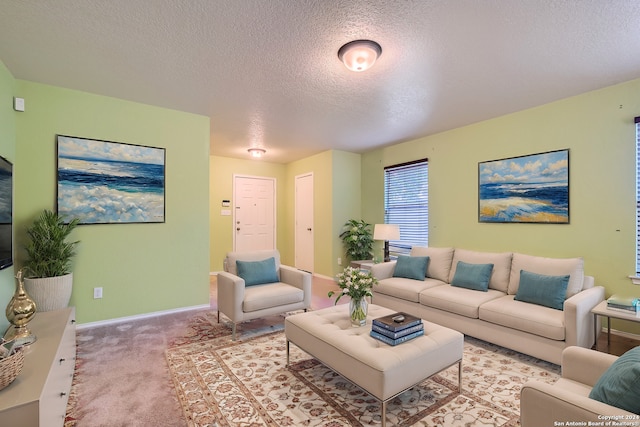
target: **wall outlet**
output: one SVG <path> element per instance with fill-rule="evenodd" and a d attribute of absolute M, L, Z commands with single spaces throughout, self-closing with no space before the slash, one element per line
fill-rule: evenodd
<path fill-rule="evenodd" d="M 341 266 L 342 265 L 342 261 L 341 257 L 338 257 L 337 260 L 337 264 Z"/>
<path fill-rule="evenodd" d="M 101 299 L 103 296 L 103 288 L 101 287 L 97 287 L 95 288 L 94 289 L 94 299 Z"/>

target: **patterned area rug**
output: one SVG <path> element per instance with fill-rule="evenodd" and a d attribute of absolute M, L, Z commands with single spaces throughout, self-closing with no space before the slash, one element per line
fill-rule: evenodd
<path fill-rule="evenodd" d="M 232 343 L 228 335 L 203 339 L 188 339 L 176 343 L 166 351 L 166 359 L 189 426 L 322 426 L 327 427 L 380 425 L 380 402 L 291 344 L 291 367 L 286 367 L 286 341 L 283 331 L 267 331 L 266 335 L 242 336 L 241 340 Z M 519 426 L 519 399 L 521 386 L 530 378 L 552 383 L 560 376 L 558 366 L 497 346 L 467 337 L 465 341 L 463 364 L 463 393 L 457 393 L 457 365 L 438 374 L 390 401 L 387 406 L 387 426 Z"/>

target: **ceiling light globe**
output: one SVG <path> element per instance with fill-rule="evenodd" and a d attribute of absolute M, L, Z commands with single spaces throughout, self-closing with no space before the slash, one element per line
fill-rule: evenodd
<path fill-rule="evenodd" d="M 379 56 L 381 55 L 382 51 L 381 46 L 376 42 L 369 40 L 355 40 L 344 45 L 339 49 L 338 54 L 339 58 L 349 70 L 356 72 L 361 72 L 366 70 L 373 66 Z"/>

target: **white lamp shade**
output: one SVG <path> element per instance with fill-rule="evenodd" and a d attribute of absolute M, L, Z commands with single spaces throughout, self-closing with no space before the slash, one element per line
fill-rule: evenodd
<path fill-rule="evenodd" d="M 400 240 L 400 230 L 399 225 L 389 224 L 375 224 L 374 229 L 374 240 Z"/>
<path fill-rule="evenodd" d="M 356 72 L 362 72 L 373 66 L 378 57 L 381 53 L 381 46 L 374 42 L 369 40 L 357 40 L 346 44 L 340 48 L 338 55 L 340 59 L 349 70 Z"/>

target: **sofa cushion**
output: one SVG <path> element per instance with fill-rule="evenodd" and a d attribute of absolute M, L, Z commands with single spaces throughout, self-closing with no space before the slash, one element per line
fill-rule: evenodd
<path fill-rule="evenodd" d="M 449 278 L 452 262 L 454 252 L 454 248 L 447 248 L 425 247 L 414 246 L 411 250 L 410 256 L 428 256 L 430 259 L 428 264 L 426 277 L 433 278 L 449 284 Z"/>
<path fill-rule="evenodd" d="M 493 300 L 482 305 L 479 310 L 479 318 L 485 321 L 551 339 L 561 341 L 565 340 L 565 333 L 564 312 L 539 305 L 514 300 L 514 295 L 508 295 Z"/>
<path fill-rule="evenodd" d="M 640 415 L 640 346 L 626 352 L 616 360 L 598 380 L 591 391 L 589 397 L 612 406 Z"/>
<path fill-rule="evenodd" d="M 425 278 L 427 268 L 429 261 L 429 257 L 407 256 L 400 255 L 397 259 L 396 265 L 393 273 L 393 277 L 399 277 L 418 280 L 424 280 Z"/>
<path fill-rule="evenodd" d="M 237 260 L 236 265 L 238 276 L 245 280 L 245 286 L 250 286 L 262 284 L 279 282 L 279 278 L 278 276 L 274 256 L 260 261 L 245 261 Z"/>
<path fill-rule="evenodd" d="M 432 287 L 445 285 L 445 282 L 435 279 L 426 278 L 422 281 L 417 281 L 413 279 L 401 278 L 394 277 L 385 279 L 379 280 L 377 285 L 373 289 L 374 295 L 378 293 L 417 303 L 421 292 Z"/>
<path fill-rule="evenodd" d="M 517 294 L 520 280 L 520 271 L 524 270 L 535 273 L 554 276 L 570 275 L 566 293 L 566 298 L 573 296 L 582 290 L 584 279 L 584 263 L 583 258 L 554 258 L 540 257 L 516 253 L 514 253 L 513 258 L 510 278 L 509 282 L 508 293 L 513 295 Z"/>
<path fill-rule="evenodd" d="M 470 264 L 462 261 L 458 261 L 456 268 L 455 274 L 451 282 L 451 286 L 459 287 L 486 292 L 488 290 L 489 282 L 493 268 L 493 264 Z"/>
<path fill-rule="evenodd" d="M 472 318 L 478 318 L 478 310 L 481 305 L 491 300 L 503 297 L 506 293 L 490 289 L 486 292 L 480 292 L 464 288 L 456 287 L 446 284 L 446 285 L 434 287 L 420 292 L 420 303 L 423 305 L 443 310 L 449 312 Z"/>
<path fill-rule="evenodd" d="M 264 309 L 302 302 L 304 299 L 304 294 L 303 290 L 284 283 L 279 282 L 268 284 L 258 285 L 245 288 L 245 294 L 242 308 L 243 312 L 251 312 Z"/>
<path fill-rule="evenodd" d="M 519 287 L 514 299 L 520 301 L 541 305 L 558 310 L 562 310 L 565 298 L 567 285 L 569 281 L 570 275 L 558 276 L 548 276 L 521 270 Z"/>
<path fill-rule="evenodd" d="M 481 252 L 473 251 L 462 249 L 455 249 L 451 270 L 448 282 L 451 283 L 455 274 L 458 261 L 463 261 L 472 264 L 493 264 L 494 266 L 489 283 L 489 288 L 501 291 L 507 293 L 509 281 L 509 276 L 511 269 L 512 253 L 503 253 Z"/>

